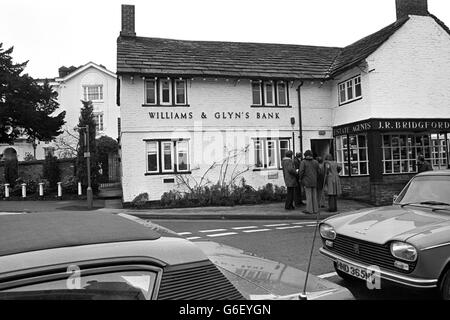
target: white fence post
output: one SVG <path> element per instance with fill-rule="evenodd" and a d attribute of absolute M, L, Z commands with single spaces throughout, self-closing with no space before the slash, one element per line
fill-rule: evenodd
<path fill-rule="evenodd" d="M 61 182 L 56 183 L 58 184 L 58 197 L 61 198 L 62 196 L 62 189 Z"/>
<path fill-rule="evenodd" d="M 78 182 L 78 196 L 81 196 L 82 194 L 82 187 L 81 182 Z"/>
<path fill-rule="evenodd" d="M 10 194 L 9 196 L 9 184 L 6 184 L 4 185 L 5 189 L 5 198 L 9 198 Z"/>
<path fill-rule="evenodd" d="M 22 197 L 25 198 L 26 198 L 26 184 L 24 183 L 20 186 L 22 186 Z"/>
<path fill-rule="evenodd" d="M 39 196 L 42 197 L 43 197 L 44 193 L 44 183 L 42 182 L 40 183 L 39 184 Z"/>

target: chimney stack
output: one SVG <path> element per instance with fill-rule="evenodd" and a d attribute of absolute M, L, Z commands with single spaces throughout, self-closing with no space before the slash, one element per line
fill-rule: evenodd
<path fill-rule="evenodd" d="M 120 33 L 121 36 L 135 37 L 136 36 L 135 27 L 135 6 L 133 5 L 122 5 L 122 29 Z"/>
<path fill-rule="evenodd" d="M 429 14 L 428 9 L 428 1 L 426 0 L 396 0 L 396 6 L 397 20 L 399 20 L 409 15 L 427 16 Z"/>

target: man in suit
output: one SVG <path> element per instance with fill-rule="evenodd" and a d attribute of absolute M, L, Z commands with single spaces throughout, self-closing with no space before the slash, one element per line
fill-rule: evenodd
<path fill-rule="evenodd" d="M 292 151 L 287 151 L 285 156 L 282 160 L 282 164 L 283 172 L 284 179 L 287 190 L 287 196 L 285 204 L 285 210 L 294 210 L 295 208 L 293 203 L 294 201 L 294 192 L 297 185 L 297 171 L 294 166 L 294 163 L 292 159 L 293 153 Z"/>

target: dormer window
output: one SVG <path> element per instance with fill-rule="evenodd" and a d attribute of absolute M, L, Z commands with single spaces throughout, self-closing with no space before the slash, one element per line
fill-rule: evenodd
<path fill-rule="evenodd" d="M 359 74 L 358 76 L 357 76 L 345 81 L 338 84 L 339 104 L 340 105 L 346 104 L 360 99 L 362 98 L 361 77 Z"/>

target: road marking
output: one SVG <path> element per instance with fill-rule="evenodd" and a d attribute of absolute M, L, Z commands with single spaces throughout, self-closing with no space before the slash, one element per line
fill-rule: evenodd
<path fill-rule="evenodd" d="M 186 238 L 186 240 L 194 240 L 201 239 L 201 237 L 190 237 Z"/>
<path fill-rule="evenodd" d="M 257 229 L 253 230 L 248 230 L 242 231 L 245 233 L 253 233 L 258 232 L 271 231 L 271 229 Z"/>
<path fill-rule="evenodd" d="M 229 232 L 227 233 L 216 234 L 206 235 L 209 237 L 219 237 L 232 235 L 236 235 L 238 233 L 234 232 Z"/>
<path fill-rule="evenodd" d="M 291 226 L 287 227 L 278 227 L 275 229 L 280 230 L 292 229 L 299 228 L 303 228 L 303 226 Z"/>
<path fill-rule="evenodd" d="M 202 230 L 198 232 L 205 233 L 211 233 L 218 232 L 227 231 L 227 229 L 216 229 L 212 230 Z"/>
<path fill-rule="evenodd" d="M 182 232 L 180 233 L 177 234 L 181 236 L 186 235 L 190 235 L 193 233 L 189 232 Z"/>
<path fill-rule="evenodd" d="M 266 227 L 278 227 L 287 226 L 290 224 L 274 224 L 270 225 L 263 225 Z"/>
<path fill-rule="evenodd" d="M 256 226 L 249 226 L 245 227 L 237 227 L 231 228 L 234 230 L 239 230 L 254 229 L 259 227 Z"/>
<path fill-rule="evenodd" d="M 336 272 L 333 272 L 325 274 L 317 276 L 322 279 L 329 278 L 336 276 L 337 276 L 337 273 Z"/>
<path fill-rule="evenodd" d="M 298 225 L 307 225 L 313 223 L 310 221 L 306 222 L 299 222 L 293 223 L 291 224 Z"/>
<path fill-rule="evenodd" d="M 316 224 L 312 224 L 314 225 L 306 225 L 306 227 L 316 227 Z"/>

